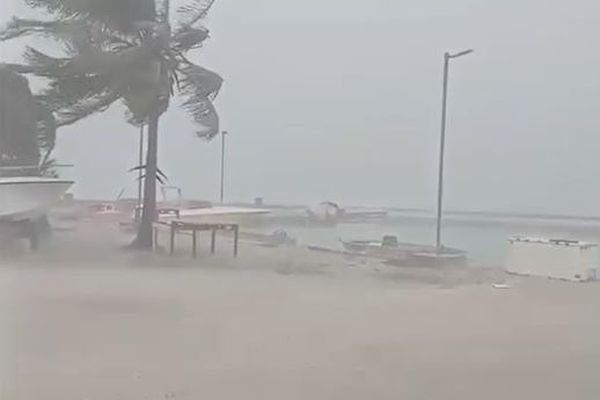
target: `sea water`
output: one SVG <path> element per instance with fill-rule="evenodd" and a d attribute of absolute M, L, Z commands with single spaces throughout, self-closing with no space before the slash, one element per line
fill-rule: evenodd
<path fill-rule="evenodd" d="M 541 224 L 534 221 L 521 221 L 517 223 L 508 223 L 500 221 L 493 223 L 485 223 L 458 221 L 447 221 L 442 227 L 442 242 L 445 246 L 466 250 L 470 259 L 483 266 L 500 267 L 505 265 L 508 252 L 508 238 L 514 235 L 522 235 L 560 239 L 581 240 L 600 243 L 600 229 L 582 228 L 576 224 L 556 225 Z M 303 225 L 280 226 L 297 239 L 300 245 L 314 245 L 337 249 L 342 249 L 340 241 L 361 240 L 380 240 L 386 235 L 395 235 L 400 242 L 434 245 L 436 238 L 436 228 L 435 221 L 431 220 L 392 219 L 377 222 L 359 223 L 343 223 L 331 226 Z"/>

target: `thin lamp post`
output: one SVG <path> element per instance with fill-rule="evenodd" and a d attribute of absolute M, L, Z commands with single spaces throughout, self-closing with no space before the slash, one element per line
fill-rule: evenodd
<path fill-rule="evenodd" d="M 229 133 L 226 131 L 222 131 L 221 137 L 222 137 L 221 144 L 221 148 L 220 171 L 220 204 L 224 204 L 224 194 L 225 172 L 225 157 L 226 137 Z"/>
<path fill-rule="evenodd" d="M 444 170 L 446 130 L 448 91 L 449 69 L 450 60 L 468 55 L 475 50 L 470 49 L 453 54 L 448 52 L 444 53 L 444 72 L 443 83 L 442 106 L 441 129 L 439 161 L 438 189 L 437 208 L 436 231 L 436 250 L 439 254 L 442 249 L 442 242 L 441 231 L 443 204 Z"/>
<path fill-rule="evenodd" d="M 140 126 L 139 139 L 139 162 L 138 167 L 139 165 L 138 176 L 138 201 L 136 207 L 137 211 L 142 202 L 143 192 L 143 170 L 142 166 L 144 163 L 143 155 L 144 147 L 144 123 L 142 122 Z"/>

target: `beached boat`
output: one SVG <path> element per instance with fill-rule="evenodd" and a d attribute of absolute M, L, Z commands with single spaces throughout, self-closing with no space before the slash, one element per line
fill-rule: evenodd
<path fill-rule="evenodd" d="M 244 224 L 260 221 L 266 215 L 270 214 L 270 210 L 257 207 L 244 207 L 217 205 L 204 201 L 192 201 L 184 199 L 182 189 L 176 186 L 163 186 L 161 189 L 163 200 L 162 204 L 158 208 L 159 220 L 164 221 L 171 219 L 177 219 L 184 222 L 195 223 L 221 223 Z"/>
<path fill-rule="evenodd" d="M 159 209 L 159 218 L 162 222 L 174 219 L 180 220 L 185 222 L 198 223 L 246 223 L 255 222 L 265 215 L 269 214 L 271 210 L 253 208 L 221 206 L 214 206 L 210 207 L 199 208 L 163 209 Z"/>
<path fill-rule="evenodd" d="M 348 223 L 359 222 L 369 222 L 369 221 L 385 219 L 389 213 L 385 210 L 379 209 L 357 208 L 359 207 L 347 208 L 343 208 L 335 202 L 326 201 L 321 203 L 317 206 L 306 210 L 310 221 L 315 223 L 326 224 Z"/>
<path fill-rule="evenodd" d="M 404 243 L 398 242 L 397 236 L 384 236 L 382 241 L 341 241 L 343 246 L 346 251 L 352 254 L 381 259 L 386 261 L 395 262 L 414 262 L 419 264 L 423 264 L 424 260 L 430 260 L 433 254 L 439 259 L 443 259 L 445 263 L 454 262 L 458 263 L 466 261 L 467 255 L 464 251 L 452 248 L 444 247 L 441 252 L 437 252 L 435 246 L 409 243 Z"/>
<path fill-rule="evenodd" d="M 297 240 L 289 235 L 288 231 L 282 230 L 278 230 L 268 234 L 261 233 L 255 232 L 240 232 L 239 235 L 240 240 L 250 243 L 262 246 L 268 247 L 291 246 L 297 246 Z"/>
<path fill-rule="evenodd" d="M 369 221 L 385 219 L 388 215 L 388 212 L 386 210 L 376 209 L 350 208 L 349 209 L 345 209 L 341 219 L 345 222 L 369 222 Z"/>
<path fill-rule="evenodd" d="M 73 184 L 73 181 L 50 178 L 30 176 L 21 176 L 17 177 L 0 177 L 0 221 L 7 222 L 15 222 L 35 220 L 48 213 L 51 207 L 59 203 L 62 197 Z"/>

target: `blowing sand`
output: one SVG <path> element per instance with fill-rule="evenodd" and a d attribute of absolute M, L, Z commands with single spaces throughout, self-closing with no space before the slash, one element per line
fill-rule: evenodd
<path fill-rule="evenodd" d="M 489 282 L 496 277 L 471 273 L 418 275 L 398 272 L 377 265 L 334 265 L 333 260 L 300 253 L 254 253 L 245 247 L 238 262 L 223 253 L 215 258 L 202 258 L 195 263 L 185 257 L 173 259 L 98 251 L 97 255 L 83 248 L 78 257 L 50 253 L 5 261 L 0 269 L 0 359 L 2 399 L 60 400 L 81 399 L 406 399 L 597 399 L 600 395 L 600 289 L 597 284 L 574 284 L 541 280 L 509 280 L 512 289 L 496 290 Z"/>

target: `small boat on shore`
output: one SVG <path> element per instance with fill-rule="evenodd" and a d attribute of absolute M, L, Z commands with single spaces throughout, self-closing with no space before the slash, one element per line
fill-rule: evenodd
<path fill-rule="evenodd" d="M 73 184 L 73 181 L 42 177 L 30 176 L 19 176 L 15 177 L 0 177 L 0 222 L 7 222 L 33 221 L 47 214 L 51 207 L 59 203 L 62 197 Z"/>
<path fill-rule="evenodd" d="M 166 221 L 172 219 L 176 219 L 187 222 L 200 223 L 212 223 L 216 222 L 223 223 L 250 223 L 258 220 L 265 215 L 269 214 L 271 210 L 239 207 L 219 206 L 210 206 L 212 207 L 198 208 L 165 209 L 159 210 L 159 220 Z"/>
<path fill-rule="evenodd" d="M 287 231 L 283 230 L 277 230 L 269 234 L 253 232 L 240 232 L 239 235 L 240 240 L 266 247 L 293 246 L 297 246 L 297 242 L 295 238 L 291 237 Z"/>
<path fill-rule="evenodd" d="M 367 257 L 380 259 L 394 263 L 415 263 L 421 265 L 426 259 L 428 264 L 433 259 L 443 260 L 444 264 L 452 263 L 457 264 L 463 263 L 467 260 L 467 255 L 465 251 L 453 248 L 443 247 L 441 252 L 438 252 L 435 246 L 409 243 L 398 242 L 397 236 L 384 236 L 381 241 L 341 241 L 344 248 L 348 253 Z"/>
<path fill-rule="evenodd" d="M 267 215 L 271 213 L 271 210 L 260 207 L 251 207 L 222 205 L 213 205 L 212 203 L 204 201 L 192 201 L 184 199 L 181 188 L 174 186 L 165 186 L 161 188 L 163 199 L 162 205 L 158 207 L 159 215 L 159 220 L 164 221 L 171 219 L 177 219 L 185 222 L 196 223 L 223 223 L 250 224 L 260 222 Z M 176 194 L 173 196 L 169 196 L 170 192 Z"/>
<path fill-rule="evenodd" d="M 309 220 L 314 223 L 329 225 L 334 225 L 338 223 L 355 223 L 377 221 L 384 219 L 388 216 L 387 210 L 360 208 L 343 208 L 335 202 L 326 201 L 321 203 L 316 207 L 310 208 L 306 210 Z"/>

